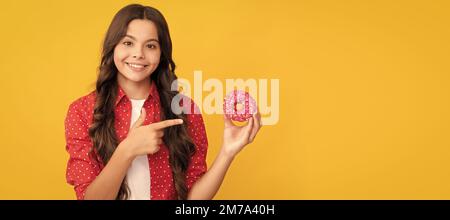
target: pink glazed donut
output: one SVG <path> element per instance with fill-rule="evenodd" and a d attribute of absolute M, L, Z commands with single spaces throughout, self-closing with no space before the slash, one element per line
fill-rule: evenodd
<path fill-rule="evenodd" d="M 223 110 L 227 118 L 232 120 L 241 122 L 246 121 L 251 118 L 253 114 L 257 112 L 257 108 L 255 100 L 247 92 L 240 90 L 234 90 L 228 94 L 224 100 Z M 239 110 L 237 107 L 239 103 L 241 107 Z"/>

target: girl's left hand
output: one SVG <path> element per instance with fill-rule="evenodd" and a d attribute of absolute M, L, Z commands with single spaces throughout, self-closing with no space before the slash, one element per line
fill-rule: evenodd
<path fill-rule="evenodd" d="M 253 141 L 257 133 L 261 127 L 261 117 L 259 111 L 249 119 L 247 125 L 243 126 L 238 126 L 234 125 L 232 121 L 224 116 L 224 125 L 225 123 L 223 139 L 222 153 L 228 156 L 233 157 L 242 150 L 245 146 Z"/>

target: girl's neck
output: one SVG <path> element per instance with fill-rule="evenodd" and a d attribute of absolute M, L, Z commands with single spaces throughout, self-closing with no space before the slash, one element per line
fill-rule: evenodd
<path fill-rule="evenodd" d="M 147 98 L 150 92 L 151 84 L 149 79 L 148 78 L 139 82 L 135 82 L 128 80 L 124 79 L 120 79 L 123 77 L 118 77 L 118 83 L 119 85 L 127 96 L 128 98 L 133 99 L 138 99 L 142 100 Z"/>

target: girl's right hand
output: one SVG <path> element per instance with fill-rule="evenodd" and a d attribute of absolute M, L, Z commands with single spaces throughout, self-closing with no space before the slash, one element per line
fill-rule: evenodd
<path fill-rule="evenodd" d="M 152 154 L 156 153 L 160 149 L 159 145 L 163 143 L 162 139 L 164 135 L 163 129 L 171 126 L 183 124 L 183 119 L 174 119 L 158 122 L 143 126 L 143 122 L 145 121 L 146 113 L 144 108 L 142 108 L 140 116 L 130 129 L 128 135 L 124 140 L 127 150 L 133 158 L 140 155 Z"/>

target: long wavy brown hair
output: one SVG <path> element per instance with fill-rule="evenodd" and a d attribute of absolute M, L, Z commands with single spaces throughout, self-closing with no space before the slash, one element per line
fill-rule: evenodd
<path fill-rule="evenodd" d="M 159 65 L 150 77 L 150 83 L 153 81 L 159 91 L 161 107 L 161 120 L 180 118 L 185 120 L 187 116 L 183 114 L 177 115 L 171 111 L 171 101 L 178 93 L 178 91 L 171 91 L 171 83 L 178 78 L 174 73 L 176 66 L 172 58 L 172 44 L 167 23 L 164 17 L 157 9 L 147 6 L 136 4 L 131 4 L 121 9 L 114 17 L 109 27 L 104 40 L 98 78 L 96 82 L 96 100 L 94 108 L 94 113 L 92 125 L 89 129 L 89 135 L 93 142 L 94 149 L 104 165 L 106 165 L 113 154 L 118 144 L 118 140 L 114 124 L 115 118 L 114 111 L 118 88 L 117 80 L 118 70 L 114 63 L 113 55 L 115 47 L 126 34 L 128 25 L 133 19 L 147 19 L 151 21 L 156 25 L 161 49 L 161 55 Z M 195 147 L 187 132 L 187 122 L 181 126 L 172 126 L 164 130 L 163 140 L 169 151 L 169 161 L 173 176 L 173 181 L 177 194 L 177 199 L 187 199 L 186 174 L 190 158 L 195 151 Z M 124 177 L 116 199 L 127 199 L 129 196 L 129 189 Z"/>

